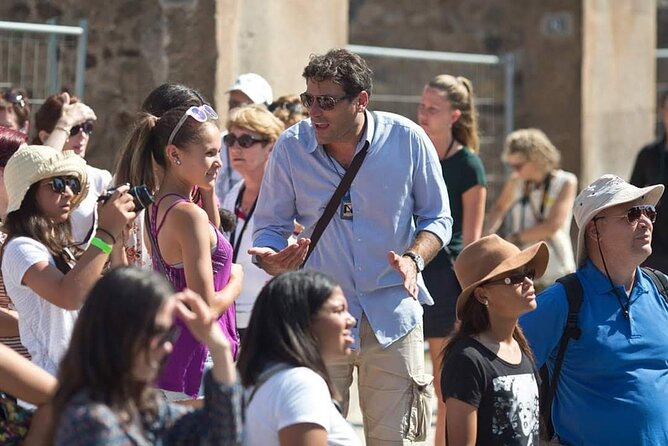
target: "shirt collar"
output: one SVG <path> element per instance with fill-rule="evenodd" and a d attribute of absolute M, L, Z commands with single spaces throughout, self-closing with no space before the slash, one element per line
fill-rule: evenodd
<path fill-rule="evenodd" d="M 581 271 L 584 276 L 592 285 L 597 294 L 603 294 L 611 292 L 610 282 L 606 274 L 597 268 L 590 259 L 587 259 L 584 265 L 581 269 Z M 636 267 L 635 281 L 632 292 L 636 290 L 643 293 L 648 291 L 648 286 L 647 279 L 641 272 L 640 267 Z"/>

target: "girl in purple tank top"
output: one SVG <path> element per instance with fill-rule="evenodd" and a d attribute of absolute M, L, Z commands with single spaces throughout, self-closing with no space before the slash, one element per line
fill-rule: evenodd
<path fill-rule="evenodd" d="M 178 292 L 187 287 L 202 296 L 219 317 L 219 324 L 230 341 L 235 358 L 239 344 L 235 324 L 234 301 L 239 294 L 241 286 L 241 275 L 239 271 L 232 274 L 232 249 L 229 243 L 209 220 L 207 213 L 189 199 L 190 192 L 195 186 L 204 191 L 214 187 L 217 170 L 220 166 L 219 152 L 221 135 L 213 120 L 217 119 L 217 114 L 210 106 L 184 107 L 172 109 L 159 118 L 145 114 L 140 120 L 132 137 L 137 139 L 142 162 L 148 170 L 152 159 L 165 171 L 154 204 L 147 210 L 148 220 L 147 228 L 152 240 L 152 267 L 166 276 Z M 205 346 L 197 341 L 183 324 L 177 320 L 181 333 L 158 381 L 158 387 L 165 390 L 183 393 L 193 397 L 198 394 L 208 351 Z"/>

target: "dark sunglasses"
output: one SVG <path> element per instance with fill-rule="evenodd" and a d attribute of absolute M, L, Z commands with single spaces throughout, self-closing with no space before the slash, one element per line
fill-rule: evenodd
<path fill-rule="evenodd" d="M 533 281 L 535 277 L 535 270 L 531 269 L 531 270 L 520 272 L 507 276 L 503 278 L 492 280 L 485 282 L 485 284 L 499 284 L 516 286 L 524 283 L 525 279 L 529 279 Z"/>
<path fill-rule="evenodd" d="M 156 335 L 158 340 L 157 346 L 159 347 L 169 342 L 169 343 L 174 344 L 178 339 L 180 335 L 180 329 L 177 325 L 173 325 L 167 329 L 163 327 L 156 329 L 155 337 Z"/>
<path fill-rule="evenodd" d="M 73 137 L 77 135 L 82 131 L 86 134 L 88 135 L 92 134 L 93 130 L 93 125 L 92 121 L 85 121 L 84 123 L 77 125 L 73 126 L 70 130 L 69 134 Z"/>
<path fill-rule="evenodd" d="M 65 193 L 67 187 L 69 187 L 73 194 L 77 195 L 81 193 L 81 183 L 79 179 L 75 177 L 52 177 L 48 182 L 52 189 L 56 193 L 61 194 Z"/>
<path fill-rule="evenodd" d="M 24 95 L 18 92 L 14 91 L 10 89 L 11 90 L 6 90 L 2 93 L 2 97 L 5 101 L 18 106 L 23 107 L 26 105 Z"/>
<path fill-rule="evenodd" d="M 244 134 L 238 137 L 232 133 L 228 133 L 223 137 L 223 141 L 228 148 L 230 148 L 236 143 L 243 148 L 249 148 L 257 143 L 264 143 L 268 142 L 268 139 L 264 139 L 256 138 L 248 134 Z"/>
<path fill-rule="evenodd" d="M 627 218 L 628 223 L 632 224 L 638 221 L 643 214 L 653 223 L 655 223 L 657 214 L 656 208 L 652 205 L 639 205 L 629 208 L 626 214 L 620 215 L 609 215 L 605 216 L 597 217 L 593 220 L 598 220 L 608 217 Z"/>
<path fill-rule="evenodd" d="M 340 101 L 353 98 L 356 95 L 345 95 L 338 98 L 331 96 L 327 95 L 323 95 L 315 96 L 305 92 L 300 95 L 301 102 L 307 109 L 312 107 L 315 101 L 317 101 L 319 107 L 323 110 L 328 111 L 333 109 Z"/>

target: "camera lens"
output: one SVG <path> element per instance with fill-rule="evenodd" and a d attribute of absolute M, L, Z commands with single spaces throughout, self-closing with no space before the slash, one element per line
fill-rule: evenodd
<path fill-rule="evenodd" d="M 134 200 L 135 212 L 139 212 L 145 208 L 149 205 L 154 202 L 154 197 L 151 193 L 146 185 L 140 185 L 131 188 L 128 193 L 133 196 Z"/>

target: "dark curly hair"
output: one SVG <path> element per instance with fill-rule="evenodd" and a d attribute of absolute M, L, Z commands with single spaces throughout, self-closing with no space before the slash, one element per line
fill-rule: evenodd
<path fill-rule="evenodd" d="M 346 95 L 351 96 L 356 95 L 362 91 L 366 91 L 371 97 L 372 89 L 372 77 L 373 73 L 363 58 L 356 54 L 346 49 L 332 49 L 324 55 L 311 55 L 309 63 L 304 69 L 302 76 L 307 80 L 312 80 L 320 82 L 329 80 L 342 87 Z"/>

